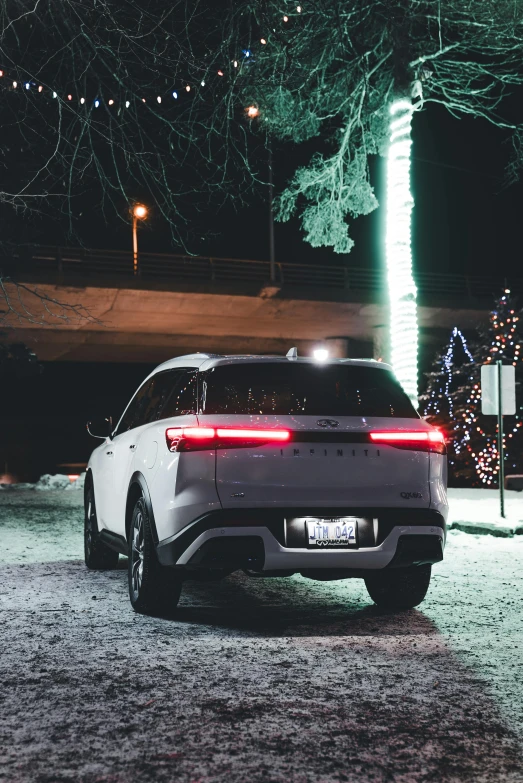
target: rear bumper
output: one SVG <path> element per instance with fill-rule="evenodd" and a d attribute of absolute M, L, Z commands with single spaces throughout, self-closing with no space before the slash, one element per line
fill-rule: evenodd
<path fill-rule="evenodd" d="M 229 512 L 213 512 L 198 520 L 175 536 L 159 543 L 157 550 L 159 561 L 164 565 L 193 569 L 206 568 L 246 568 L 257 571 L 315 571 L 319 570 L 348 571 L 347 576 L 359 576 L 360 572 L 442 561 L 446 535 L 445 520 L 438 512 L 431 510 L 366 509 L 345 511 L 339 513 L 368 517 L 376 513 L 373 538 L 362 539 L 358 548 L 339 550 L 324 549 L 319 551 L 289 544 L 285 539 L 283 518 L 276 512 L 261 514 L 254 512 L 250 515 L 243 512 L 236 518 Z M 303 510 L 295 510 L 291 517 L 311 515 Z M 339 515 L 332 508 L 328 516 Z"/>

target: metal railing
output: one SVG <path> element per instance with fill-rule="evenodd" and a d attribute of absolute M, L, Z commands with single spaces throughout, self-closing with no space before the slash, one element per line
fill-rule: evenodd
<path fill-rule="evenodd" d="M 131 252 L 42 246 L 31 248 L 24 248 L 5 259 L 15 275 L 64 282 L 72 282 L 76 279 L 109 280 L 121 280 L 122 284 L 137 277 L 133 275 L 133 257 Z M 159 281 L 269 284 L 269 261 L 190 256 L 141 252 L 139 256 L 139 279 L 146 281 Z M 276 264 L 276 276 L 275 285 L 283 287 L 313 287 L 372 293 L 383 292 L 386 283 L 385 276 L 376 270 L 338 265 L 315 265 L 281 262 Z M 420 272 L 416 276 L 418 291 L 423 297 L 481 299 L 496 296 L 507 283 L 503 278 L 494 276 L 474 276 Z M 511 291 L 523 294 L 523 279 L 510 280 Z"/>

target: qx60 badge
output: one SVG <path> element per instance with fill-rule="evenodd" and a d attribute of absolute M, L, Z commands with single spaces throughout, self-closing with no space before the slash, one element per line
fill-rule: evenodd
<path fill-rule="evenodd" d="M 339 426 L 339 421 L 331 419 L 322 419 L 317 421 L 317 425 L 321 427 L 328 428 L 334 428 Z"/>

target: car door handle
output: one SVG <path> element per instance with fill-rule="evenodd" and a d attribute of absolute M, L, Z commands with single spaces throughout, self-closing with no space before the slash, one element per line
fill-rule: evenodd
<path fill-rule="evenodd" d="M 136 445 L 134 444 L 133 444 L 129 446 L 130 450 L 134 451 L 136 449 Z"/>

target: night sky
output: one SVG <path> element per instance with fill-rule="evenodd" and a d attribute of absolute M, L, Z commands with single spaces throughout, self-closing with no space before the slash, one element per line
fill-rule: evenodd
<path fill-rule="evenodd" d="M 523 191 L 521 184 L 504 188 L 504 169 L 511 151 L 506 135 L 481 120 L 457 120 L 433 106 L 415 117 L 412 185 L 415 198 L 413 221 L 415 269 L 470 274 L 493 274 L 508 278 L 521 276 Z M 60 463 L 85 462 L 96 443 L 85 434 L 84 423 L 91 414 L 118 416 L 139 383 L 152 367 L 141 365 L 123 365 L 47 363 L 40 376 L 3 383 L 0 413 L 0 474 L 6 468 L 21 479 L 35 480 L 42 472 L 55 472 Z M 230 205 L 220 210 L 213 208 L 202 215 L 193 215 L 190 250 L 195 253 L 259 259 L 268 259 L 268 210 L 262 194 L 244 206 L 239 192 L 235 210 Z M 98 204 L 92 201 L 76 224 L 77 238 L 69 238 L 63 216 L 54 221 L 26 215 L 13 216 L 4 205 L 1 220 L 4 232 L 13 242 L 65 243 L 124 249 L 130 245 L 130 227 L 125 221 L 114 218 L 106 225 Z M 354 266 L 380 266 L 384 211 L 380 209 L 354 223 L 351 230 L 357 245 L 348 258 L 336 256 L 328 249 L 314 249 L 302 242 L 299 221 L 276 225 L 276 259 L 310 263 L 347 263 Z M 307 161 L 315 145 L 287 146 L 275 150 L 275 182 L 283 184 L 296 166 Z M 173 250 L 169 229 L 153 214 L 140 236 L 141 249 L 162 252 Z M 384 162 L 376 159 L 373 172 L 378 198 L 382 197 Z M 136 192 L 137 199 L 146 197 Z"/>

